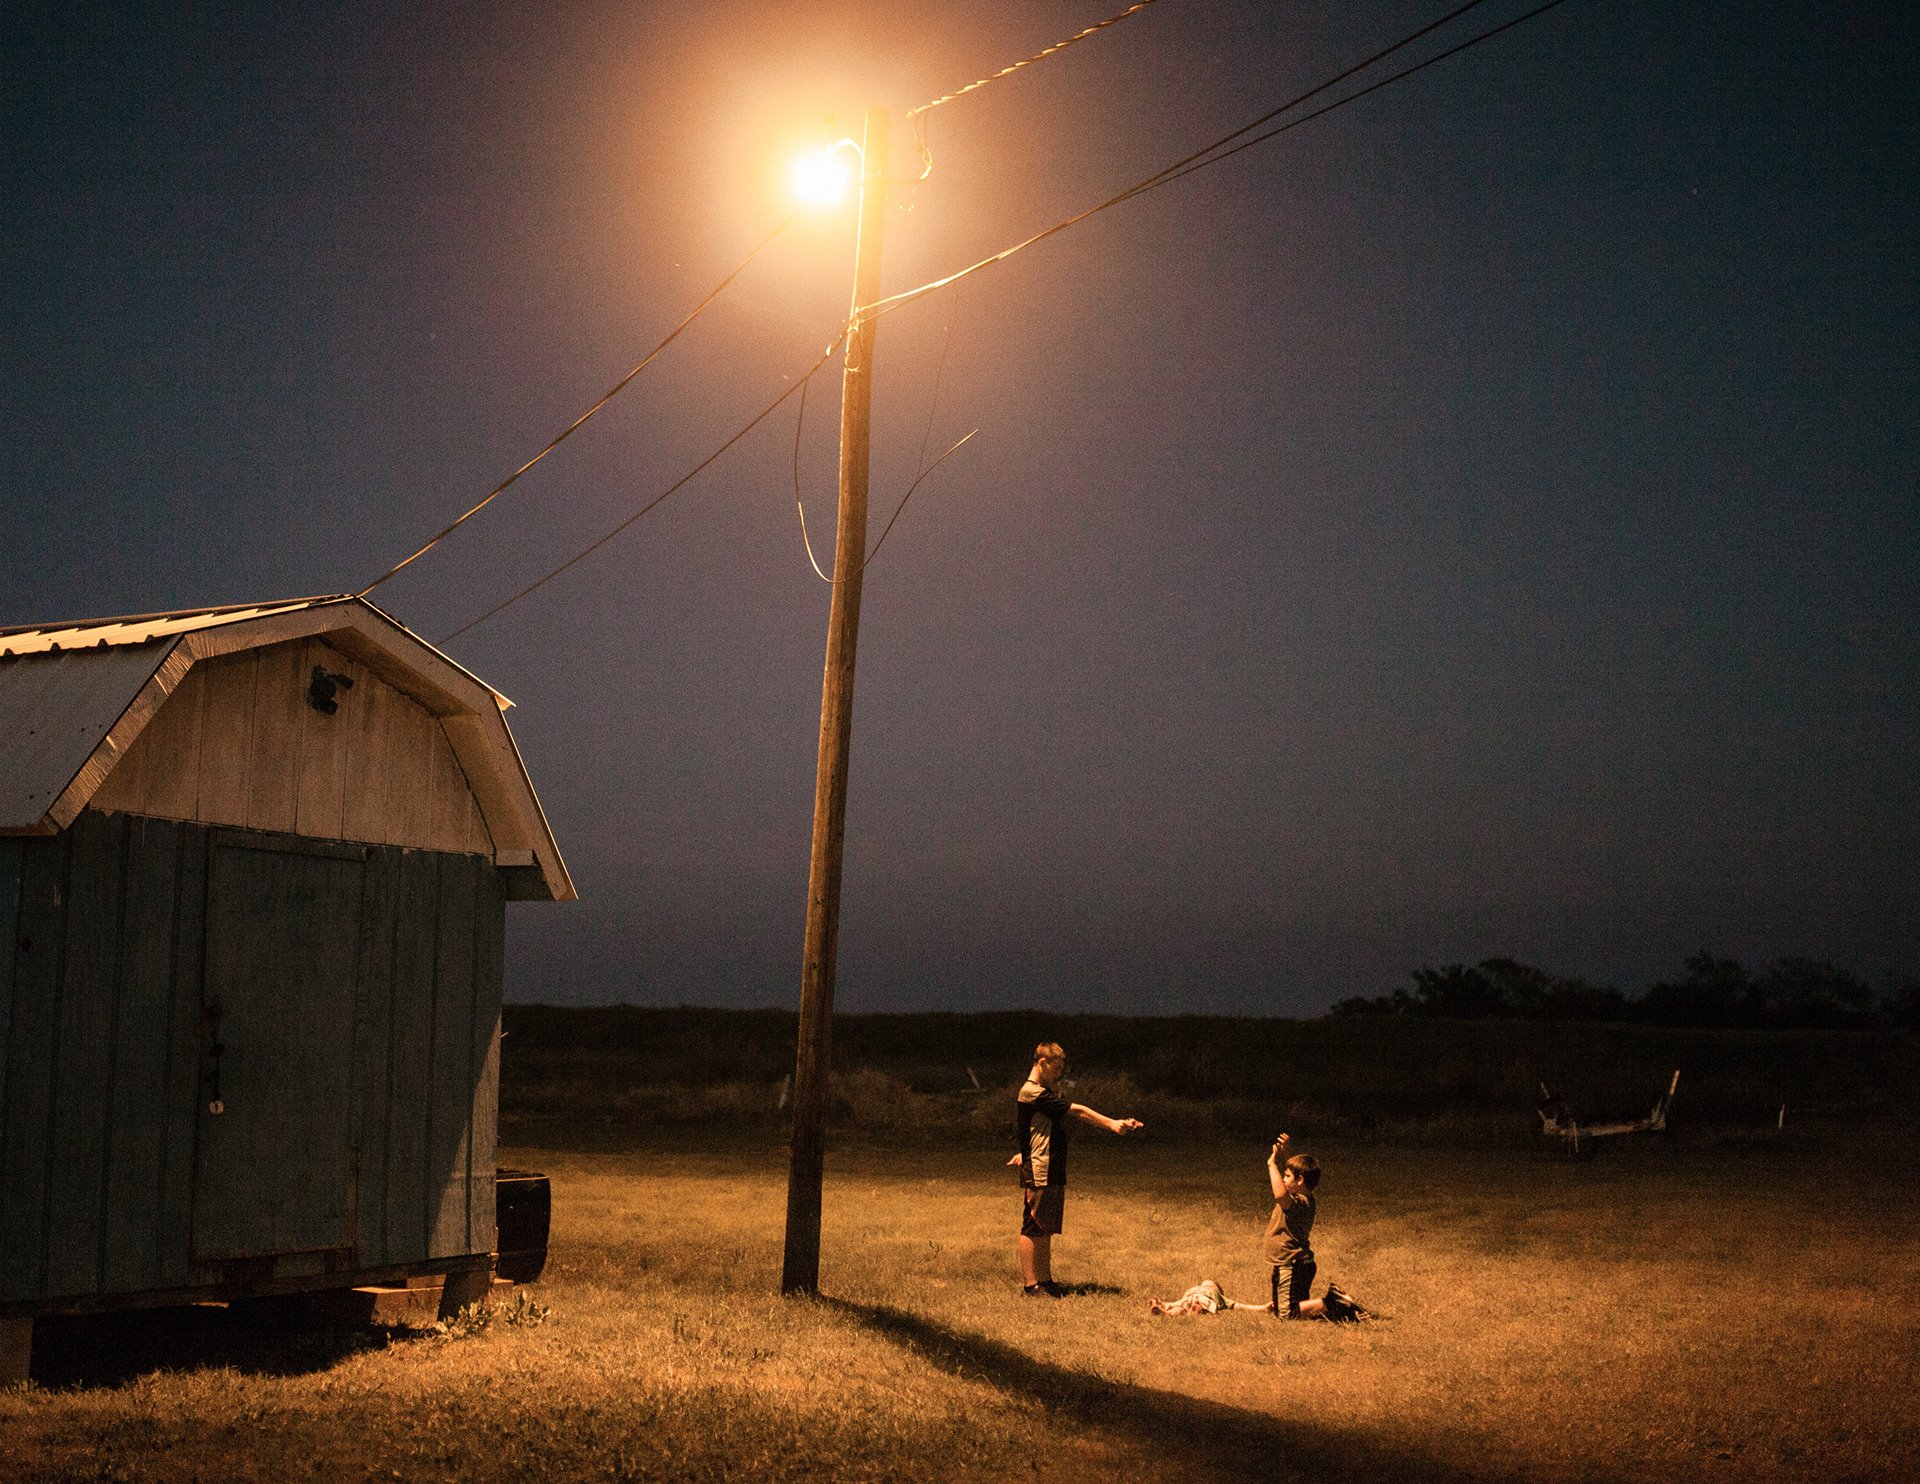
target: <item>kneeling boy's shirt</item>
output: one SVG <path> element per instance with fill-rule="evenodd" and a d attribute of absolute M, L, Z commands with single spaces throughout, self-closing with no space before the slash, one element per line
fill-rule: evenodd
<path fill-rule="evenodd" d="M 1264 1249 L 1268 1260 L 1275 1265 L 1288 1265 L 1301 1257 L 1311 1257 L 1310 1234 L 1315 1212 L 1315 1204 L 1311 1193 L 1283 1195 L 1275 1201 L 1272 1215 L 1264 1236 Z"/>

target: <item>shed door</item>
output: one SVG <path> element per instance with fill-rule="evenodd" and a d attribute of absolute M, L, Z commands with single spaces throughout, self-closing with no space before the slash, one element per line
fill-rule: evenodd
<path fill-rule="evenodd" d="M 194 1256 L 214 1260 L 341 1248 L 352 1245 L 353 1169 L 349 1125 L 354 1007 L 364 848 L 323 843 L 259 841 L 216 833 L 210 850 L 205 961 L 203 1065 L 194 1201 Z M 216 1115 L 208 1107 L 216 1090 L 223 1110 Z"/>

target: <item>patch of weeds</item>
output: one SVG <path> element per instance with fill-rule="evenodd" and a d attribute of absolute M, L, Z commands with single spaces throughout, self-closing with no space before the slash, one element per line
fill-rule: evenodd
<path fill-rule="evenodd" d="M 510 1328 L 530 1328 L 543 1324 L 552 1317 L 551 1307 L 542 1304 L 523 1289 L 516 1289 L 511 1303 L 478 1300 L 461 1308 L 452 1318 L 435 1323 L 431 1331 L 438 1341 L 447 1342 L 474 1337 L 487 1333 L 497 1325 Z"/>

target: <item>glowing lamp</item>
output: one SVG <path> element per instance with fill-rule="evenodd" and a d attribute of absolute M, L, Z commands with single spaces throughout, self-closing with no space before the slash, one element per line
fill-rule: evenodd
<path fill-rule="evenodd" d="M 829 147 L 803 155 L 794 165 L 792 178 L 794 191 L 802 200 L 819 204 L 834 204 L 844 197 L 852 178 L 852 172 L 840 153 L 847 148 L 859 149 L 851 140 L 844 139 Z"/>

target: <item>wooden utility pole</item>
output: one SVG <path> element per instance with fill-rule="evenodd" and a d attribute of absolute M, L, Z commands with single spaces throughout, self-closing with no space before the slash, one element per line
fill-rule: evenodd
<path fill-rule="evenodd" d="M 879 298 L 881 241 L 886 199 L 888 115 L 871 109 L 865 121 L 851 325 L 844 362 L 837 531 L 821 709 L 810 873 L 795 1074 L 782 1292 L 818 1291 L 825 1113 L 834 991 L 855 664 L 867 527 L 870 411 L 876 317 L 862 309 Z"/>

